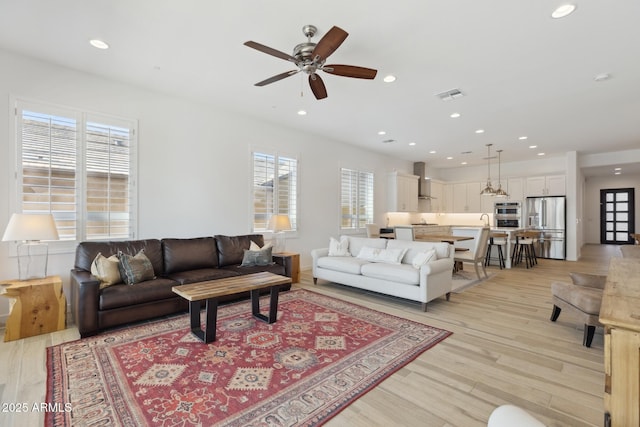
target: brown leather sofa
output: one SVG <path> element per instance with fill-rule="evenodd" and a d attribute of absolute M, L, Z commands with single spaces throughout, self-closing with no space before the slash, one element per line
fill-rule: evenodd
<path fill-rule="evenodd" d="M 266 271 L 291 277 L 291 271 L 286 271 L 282 258 L 275 258 L 275 263 L 264 266 L 241 266 L 245 249 L 249 249 L 251 240 L 262 247 L 264 243 L 263 235 L 217 236 L 186 239 L 167 238 L 162 240 L 152 239 L 130 241 L 82 242 L 77 247 L 74 267 L 71 271 L 71 305 L 72 315 L 82 337 L 91 336 L 107 328 L 188 310 L 188 302 L 171 291 L 173 286 Z M 106 257 L 120 252 L 131 255 L 137 254 L 142 249 L 150 260 L 156 277 L 133 285 L 119 284 L 100 289 L 100 281 L 90 273 L 92 263 L 99 252 Z M 219 301 L 235 300 L 249 297 L 248 293 L 228 296 Z M 289 286 L 282 286 L 280 290 L 290 290 Z"/>

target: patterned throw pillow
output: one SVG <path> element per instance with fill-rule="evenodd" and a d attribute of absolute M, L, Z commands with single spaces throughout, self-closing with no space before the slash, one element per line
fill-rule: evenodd
<path fill-rule="evenodd" d="M 131 285 L 147 280 L 155 279 L 155 275 L 152 264 L 148 258 L 142 249 L 137 255 L 133 256 L 119 252 L 118 257 L 120 262 L 118 263 L 121 278 L 126 284 Z"/>
<path fill-rule="evenodd" d="M 243 259 L 241 266 L 243 267 L 254 266 L 264 266 L 272 264 L 272 246 L 266 246 L 262 249 L 258 250 L 244 250 L 244 254 Z"/>
<path fill-rule="evenodd" d="M 340 241 L 339 241 L 332 237 L 330 239 L 329 247 L 328 256 L 351 256 L 351 253 L 349 251 L 349 242 L 348 238 L 343 236 Z"/>
<path fill-rule="evenodd" d="M 122 283 L 122 281 L 119 270 L 119 261 L 116 255 L 112 255 L 107 258 L 100 253 L 98 253 L 91 265 L 91 274 L 93 275 L 101 281 L 100 289 L 116 284 Z"/>

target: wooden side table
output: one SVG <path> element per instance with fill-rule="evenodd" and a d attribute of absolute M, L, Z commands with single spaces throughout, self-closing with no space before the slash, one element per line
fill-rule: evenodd
<path fill-rule="evenodd" d="M 66 300 L 63 292 L 62 279 L 58 276 L 49 276 L 41 279 L 32 279 L 23 281 L 15 280 L 1 282 L 0 295 L 11 298 L 10 313 L 7 319 L 4 338 L 5 342 L 65 329 L 66 319 Z"/>
<path fill-rule="evenodd" d="M 289 273 L 293 283 L 299 283 L 300 267 L 300 256 L 298 253 L 288 252 L 282 252 L 278 253 L 273 253 L 272 256 L 274 258 L 282 258 L 285 268 L 285 272 Z"/>

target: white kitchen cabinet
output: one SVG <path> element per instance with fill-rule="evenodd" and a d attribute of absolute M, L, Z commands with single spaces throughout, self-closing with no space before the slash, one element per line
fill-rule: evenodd
<path fill-rule="evenodd" d="M 477 182 L 473 182 L 469 183 L 463 183 L 453 184 L 453 212 L 458 213 L 466 213 L 481 212 L 481 197 L 480 193 L 481 189 L 481 183 Z"/>
<path fill-rule="evenodd" d="M 566 194 L 566 175 L 553 175 L 551 176 L 528 177 L 526 180 L 526 193 L 527 197 L 546 196 L 560 196 Z"/>
<path fill-rule="evenodd" d="M 443 184 L 443 200 L 441 205 L 443 209 L 442 211 L 446 213 L 450 213 L 454 212 L 453 205 L 453 184 Z"/>
<path fill-rule="evenodd" d="M 418 181 L 419 177 L 415 175 L 405 175 L 394 172 L 388 175 L 388 212 L 418 212 Z"/>
<path fill-rule="evenodd" d="M 519 177 L 520 178 L 507 178 L 507 185 L 506 190 L 509 195 L 507 199 L 513 201 L 524 201 L 524 179 Z"/>
<path fill-rule="evenodd" d="M 445 212 L 445 204 L 443 187 L 444 187 L 443 183 L 439 181 L 431 180 L 430 187 L 430 196 L 432 197 L 430 200 L 430 212 L 435 213 L 440 213 Z"/>

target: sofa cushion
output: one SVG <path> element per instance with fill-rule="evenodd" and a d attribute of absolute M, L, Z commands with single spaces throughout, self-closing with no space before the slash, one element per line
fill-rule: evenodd
<path fill-rule="evenodd" d="M 431 249 L 435 249 L 437 258 L 438 259 L 448 258 L 450 253 L 451 247 L 448 243 L 436 242 L 403 241 L 401 240 L 389 240 L 386 248 L 406 248 L 408 249 L 402 261 L 403 264 L 412 264 L 415 257 L 418 253 Z"/>
<path fill-rule="evenodd" d="M 165 299 L 179 297 L 172 291 L 172 287 L 178 285 L 175 281 L 164 278 L 158 278 L 139 283 L 133 286 L 129 286 L 125 284 L 114 285 L 106 288 L 100 291 L 99 302 L 99 310 L 106 310 L 123 307 L 127 307 L 145 303 L 153 302 Z"/>
<path fill-rule="evenodd" d="M 218 257 L 216 243 L 214 237 L 202 237 L 200 238 L 187 238 L 183 239 L 177 238 L 167 238 L 162 240 L 162 245 L 164 257 L 165 276 L 173 273 L 178 272 L 198 269 L 213 268 L 218 267 Z"/>
<path fill-rule="evenodd" d="M 369 263 L 368 261 L 354 257 L 320 257 L 317 262 L 317 266 L 321 268 L 325 268 L 331 270 L 353 274 L 360 274 L 361 266 Z"/>
<path fill-rule="evenodd" d="M 112 255 L 108 258 L 104 257 L 102 253 L 98 253 L 91 265 L 91 274 L 98 278 L 101 282 L 100 287 L 101 289 L 112 285 L 122 283 L 122 280 L 119 269 L 119 260 L 116 255 Z"/>
<path fill-rule="evenodd" d="M 112 255 L 116 255 L 120 252 L 130 255 L 136 255 L 140 250 L 144 249 L 146 257 L 150 260 L 154 270 L 158 274 L 164 271 L 162 247 L 160 240 L 156 239 L 148 239 L 144 240 L 117 241 L 101 242 L 81 242 L 76 249 L 76 254 L 74 266 L 79 269 L 91 271 L 91 264 L 99 252 L 108 257 Z"/>
<path fill-rule="evenodd" d="M 122 280 L 128 285 L 133 285 L 148 280 L 155 279 L 155 274 L 151 263 L 142 250 L 137 254 L 133 256 L 127 254 L 119 253 L 118 256 L 119 261 L 118 266 Z"/>
<path fill-rule="evenodd" d="M 412 262 L 412 266 L 417 269 L 420 269 L 422 265 L 424 265 L 431 261 L 432 259 L 436 260 L 436 253 L 435 249 L 430 249 L 418 253 L 414 257 Z"/>
<path fill-rule="evenodd" d="M 349 249 L 349 240 L 343 235 L 340 240 L 338 240 L 332 237 L 330 238 L 328 254 L 330 256 L 351 256 Z"/>
<path fill-rule="evenodd" d="M 358 258 L 373 262 L 378 262 L 394 264 L 400 264 L 407 250 L 406 248 L 385 249 L 375 248 L 364 246 L 360 251 L 357 257 Z"/>
<path fill-rule="evenodd" d="M 411 265 L 404 264 L 396 265 L 381 263 L 369 263 L 361 266 L 361 274 L 366 277 L 370 277 L 410 285 L 419 285 L 419 270 L 417 270 Z"/>
<path fill-rule="evenodd" d="M 342 236 L 343 237 L 347 237 L 349 241 L 349 251 L 353 257 L 357 257 L 361 249 L 365 246 L 373 248 L 378 248 L 383 249 L 387 247 L 387 239 L 380 239 L 359 237 L 347 236 Z"/>
<path fill-rule="evenodd" d="M 244 255 L 244 250 L 248 250 L 250 247 L 250 242 L 253 241 L 260 247 L 264 247 L 264 239 L 262 235 L 257 234 L 253 235 L 230 236 L 216 235 L 215 237 L 218 253 L 218 257 L 219 267 L 222 267 L 232 265 L 241 265 Z"/>
<path fill-rule="evenodd" d="M 258 250 L 244 250 L 244 254 L 243 259 L 241 265 L 242 267 L 257 266 L 265 266 L 273 263 L 272 256 L 272 246 L 267 246 L 266 248 Z"/>

